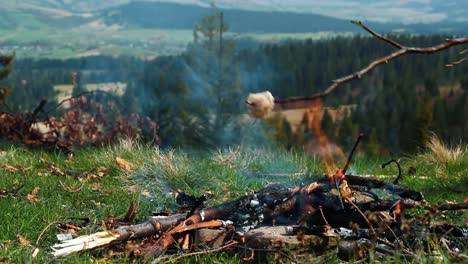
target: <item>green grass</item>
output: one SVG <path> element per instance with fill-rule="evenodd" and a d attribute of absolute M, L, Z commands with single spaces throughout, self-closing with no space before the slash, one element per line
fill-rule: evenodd
<path fill-rule="evenodd" d="M 49 223 L 73 221 L 74 218 L 86 217 L 90 219 L 90 223 L 80 231 L 78 235 L 94 233 L 100 228 L 101 221 L 108 216 L 124 217 L 131 200 L 140 199 L 140 208 L 136 221 L 144 221 L 152 211 L 169 210 L 174 208 L 175 202 L 174 195 L 178 190 L 195 195 L 207 194 L 209 205 L 221 203 L 261 188 L 269 182 L 280 182 L 296 185 L 302 182 L 307 183 L 324 174 L 325 170 L 318 157 L 308 157 L 301 154 L 277 149 L 236 148 L 206 152 L 191 150 L 162 150 L 152 147 L 137 144 L 131 141 L 123 141 L 116 146 L 99 149 L 89 148 L 78 150 L 70 161 L 63 154 L 0 143 L 0 167 L 7 165 L 26 168 L 25 176 L 20 172 L 12 172 L 0 168 L 1 175 L 0 190 L 7 190 L 20 185 L 25 178 L 25 186 L 17 192 L 18 197 L 0 197 L 0 262 L 15 263 L 27 262 L 31 260 L 32 246 L 21 245 L 15 235 L 20 234 L 41 250 L 34 261 L 41 263 L 50 260 L 50 246 L 56 242 L 56 234 L 60 232 L 53 225 L 46 230 L 36 245 L 36 241 L 41 233 Z M 403 174 L 401 185 L 423 192 L 427 200 L 433 203 L 451 201 L 462 202 L 468 190 L 464 184 L 468 166 L 466 150 L 458 162 L 446 165 L 442 172 L 437 164 L 429 162 L 427 156 L 429 152 L 401 159 Z M 385 160 L 371 160 L 358 155 L 350 170 L 357 174 L 374 174 L 386 180 L 393 180 L 396 171 L 395 167 L 389 166 L 382 170 L 379 166 Z M 104 261 L 98 263 L 124 263 L 131 260 L 115 256 L 105 262 L 104 250 L 85 253 L 57 260 L 58 263 L 94 263 L 98 260 Z M 239 263 L 240 257 L 222 253 L 213 255 L 194 257 L 182 260 L 181 263 Z M 107 172 L 102 176 L 92 177 L 54 174 L 48 166 L 40 162 L 41 158 L 63 170 L 70 169 L 88 172 L 101 167 L 107 168 Z M 116 164 L 115 157 L 121 157 L 133 165 L 131 170 L 120 169 Z M 445 220 L 459 222 L 466 218 L 466 213 L 448 213 Z M 32 203 L 26 198 L 36 186 L 40 188 L 38 193 L 39 203 Z M 271 176 L 271 173 L 299 173 L 306 176 L 279 177 Z M 74 190 L 83 185 L 82 190 L 75 193 L 69 192 L 63 184 Z"/>

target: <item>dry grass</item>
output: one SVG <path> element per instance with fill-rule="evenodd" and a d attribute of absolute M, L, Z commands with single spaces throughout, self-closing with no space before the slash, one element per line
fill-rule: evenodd
<path fill-rule="evenodd" d="M 458 167 L 464 167 L 467 162 L 468 154 L 468 146 L 463 144 L 452 146 L 446 144 L 440 140 L 438 136 L 434 134 L 430 138 L 426 145 L 425 151 L 414 160 L 420 160 L 428 165 L 433 168 L 433 172 L 439 177 L 445 178 L 450 176 L 452 178 L 457 176 L 456 172 Z"/>
<path fill-rule="evenodd" d="M 441 141 L 437 135 L 432 135 L 430 139 L 426 145 L 427 150 L 425 155 L 429 162 L 440 166 L 455 165 L 460 164 L 463 160 L 463 159 L 467 152 L 468 148 L 466 145 L 448 146 L 450 145 L 445 144 Z"/>
<path fill-rule="evenodd" d="M 230 147 L 226 149 L 219 149 L 215 151 L 211 154 L 211 161 L 220 166 L 225 166 L 231 169 L 247 169 L 252 161 L 252 157 L 251 157 L 239 146 L 235 148 Z"/>

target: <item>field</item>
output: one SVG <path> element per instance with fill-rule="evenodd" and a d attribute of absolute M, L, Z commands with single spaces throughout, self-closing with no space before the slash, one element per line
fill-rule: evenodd
<path fill-rule="evenodd" d="M 218 204 L 259 189 L 269 182 L 278 182 L 293 186 L 310 182 L 324 175 L 324 169 L 319 157 L 272 148 L 246 148 L 217 150 L 202 152 L 191 150 L 161 150 L 157 148 L 138 144 L 133 141 L 125 140 L 118 145 L 100 149 L 86 148 L 79 150 L 71 157 L 63 154 L 2 143 L 0 147 L 1 181 L 0 190 L 8 191 L 25 184 L 22 188 L 11 194 L 3 192 L 0 196 L 0 222 L 0 262 L 5 263 L 37 262 L 42 263 L 50 261 L 51 246 L 57 241 L 58 223 L 76 223 L 88 219 L 81 229 L 76 231 L 76 235 L 90 234 L 100 229 L 102 221 L 109 216 L 123 218 L 131 201 L 140 199 L 140 206 L 135 222 L 142 222 L 154 211 L 165 211 L 174 209 L 176 192 L 181 191 L 197 196 L 204 194 L 208 196 L 208 205 Z M 424 152 L 418 155 L 401 158 L 403 177 L 401 185 L 423 192 L 429 203 L 444 203 L 448 201 L 463 202 L 468 191 L 466 184 L 468 157 L 466 148 L 452 149 L 434 143 Z M 382 170 L 379 165 L 385 161 L 357 155 L 351 169 L 354 174 L 371 175 L 390 182 L 395 177 L 396 169 L 390 166 Z M 124 263 L 130 260 L 124 255 L 109 256 L 106 249 L 56 260 L 57 263 Z M 184 259 L 186 263 L 238 263 L 240 257 L 220 253 Z M 440 220 L 461 224 L 468 217 L 465 211 L 444 214 Z M 291 177 L 256 177 L 254 173 L 266 174 L 283 173 Z M 39 253 L 33 259 L 32 252 L 37 246 Z M 127 163 L 115 162 L 117 157 L 124 159 Z M 142 258 L 138 262 L 147 263 Z"/>
<path fill-rule="evenodd" d="M 126 84 L 121 82 L 114 83 L 95 83 L 85 84 L 85 91 L 103 91 L 108 92 L 114 94 L 118 96 L 122 96 L 125 92 Z M 54 90 L 57 94 L 56 99 L 57 102 L 61 102 L 61 101 L 71 97 L 73 89 L 73 85 L 69 84 L 54 85 Z M 63 105 L 66 107 L 68 104 Z"/>
<path fill-rule="evenodd" d="M 41 28 L 20 27 L 12 30 L 0 28 L 0 48 L 5 51 L 15 51 L 18 57 L 49 58 L 63 59 L 81 57 L 93 55 L 105 55 L 117 57 L 121 55 L 134 56 L 150 59 L 162 55 L 182 53 L 193 39 L 193 32 L 188 30 L 144 29 L 123 29 L 116 26 L 108 26 L 98 23 L 90 23 L 85 26 L 75 28 L 71 30 L 64 30 L 59 28 L 39 27 Z M 261 42 L 278 42 L 287 40 L 320 39 L 325 39 L 337 36 L 352 36 L 352 33 L 317 32 L 317 33 L 298 34 L 280 33 L 271 34 L 255 33 L 244 34 L 230 33 L 226 36 L 238 39 L 248 39 Z M 26 21 L 31 19 L 25 16 Z"/>

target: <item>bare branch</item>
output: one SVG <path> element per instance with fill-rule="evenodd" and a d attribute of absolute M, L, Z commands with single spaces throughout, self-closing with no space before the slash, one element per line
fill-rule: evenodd
<path fill-rule="evenodd" d="M 399 49 L 401 49 L 405 47 L 401 44 L 393 40 L 378 33 L 373 30 L 367 26 L 365 25 L 360 21 L 358 21 L 352 20 L 351 23 L 361 27 L 372 35 L 377 38 L 385 41 L 389 43 L 393 46 Z"/>
<path fill-rule="evenodd" d="M 447 67 L 452 67 L 459 64 L 468 59 L 468 57 L 464 57 L 466 58 L 463 58 L 459 60 L 453 62 L 445 65 Z"/>
<path fill-rule="evenodd" d="M 376 32 L 359 21 L 352 21 L 352 23 L 358 25 L 375 37 L 389 43 L 390 44 L 398 49 L 397 51 L 373 61 L 360 70 L 351 74 L 332 81 L 334 82 L 331 85 L 323 91 L 310 96 L 306 96 L 283 98 L 275 98 L 275 103 L 280 104 L 299 101 L 309 101 L 324 97 L 328 95 L 341 85 L 356 79 L 360 79 L 365 74 L 369 72 L 380 64 L 386 63 L 401 56 L 412 53 L 423 54 L 429 54 L 438 52 L 449 48 L 455 46 L 468 43 L 468 36 L 457 38 L 448 39 L 443 43 L 429 47 L 411 47 L 405 46 L 395 41 Z M 452 66 L 462 62 L 467 58 L 465 58 L 457 62 L 454 62 Z M 468 52 L 465 49 L 461 54 Z"/>
<path fill-rule="evenodd" d="M 57 104 L 46 111 L 45 113 L 48 114 L 56 110 L 63 104 L 68 101 L 79 98 L 82 96 L 92 94 L 101 93 L 105 94 L 112 95 L 112 94 L 106 91 L 99 90 L 96 90 L 92 91 L 87 91 L 79 93 L 73 96 L 67 98 L 61 101 Z"/>

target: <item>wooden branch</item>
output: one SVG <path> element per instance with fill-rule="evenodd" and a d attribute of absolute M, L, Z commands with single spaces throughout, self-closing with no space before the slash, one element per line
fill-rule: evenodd
<path fill-rule="evenodd" d="M 401 167 L 398 161 L 394 159 L 391 159 L 391 160 L 381 165 L 381 168 L 384 168 L 391 163 L 395 163 L 397 166 L 398 170 L 398 174 L 394 181 L 393 182 L 394 185 L 397 185 L 402 176 L 401 171 Z"/>
<path fill-rule="evenodd" d="M 104 231 L 86 236 L 82 236 L 56 244 L 52 248 L 54 257 L 66 256 L 78 252 L 86 250 L 109 245 L 125 241 L 131 238 L 134 239 L 144 237 L 148 237 L 160 233 L 165 232 L 175 226 L 186 218 L 186 214 L 177 214 L 165 217 L 154 217 L 140 224 L 129 226 L 124 226 L 111 231 Z"/>
<path fill-rule="evenodd" d="M 39 113 L 44 112 L 44 106 L 46 105 L 47 101 L 47 99 L 43 98 L 38 105 L 33 111 L 31 116 L 30 121 L 34 121 Z"/>
<path fill-rule="evenodd" d="M 399 49 L 401 49 L 405 47 L 401 44 L 395 41 L 376 32 L 367 26 L 365 25 L 360 21 L 352 20 L 351 23 L 361 27 L 375 37 L 389 43 L 393 46 Z"/>
<path fill-rule="evenodd" d="M 436 205 L 435 208 L 441 211 L 450 210 L 467 210 L 468 208 L 468 203 L 458 203 L 456 204 L 446 204 Z"/>
<path fill-rule="evenodd" d="M 333 80 L 333 83 L 323 91 L 310 96 L 306 96 L 283 98 L 275 98 L 275 104 L 282 104 L 299 101 L 310 101 L 322 98 L 328 95 L 341 85 L 356 79 L 360 79 L 362 76 L 381 64 L 386 63 L 401 56 L 412 53 L 427 54 L 435 53 L 449 48 L 455 46 L 468 43 L 468 36 L 459 38 L 448 39 L 443 43 L 429 47 L 413 47 L 405 46 L 395 41 L 376 32 L 359 21 L 352 21 L 352 23 L 361 27 L 375 37 L 384 41 L 397 48 L 398 50 L 390 54 L 373 61 L 360 70 L 349 75 Z M 461 59 L 463 60 L 457 62 L 460 63 L 466 59 Z M 462 53 L 466 52 L 465 49 Z"/>
<path fill-rule="evenodd" d="M 348 156 L 347 161 L 343 169 L 342 168 L 342 173 L 345 174 L 349 167 L 354 153 L 360 141 L 364 135 L 363 133 L 360 133 L 351 151 Z"/>
<path fill-rule="evenodd" d="M 90 94 L 103 93 L 103 94 L 112 95 L 112 94 L 106 91 L 99 90 L 96 90 L 92 91 L 85 91 L 65 99 L 61 101 L 57 104 L 46 111 L 44 112 L 47 114 L 57 110 L 61 105 L 68 101 L 70 101 L 74 99 L 79 98 L 82 96 Z"/>
<path fill-rule="evenodd" d="M 459 60 L 453 62 L 445 65 L 447 67 L 452 67 L 459 64 L 468 59 L 468 57 L 464 57 L 466 58 L 463 58 Z"/>

